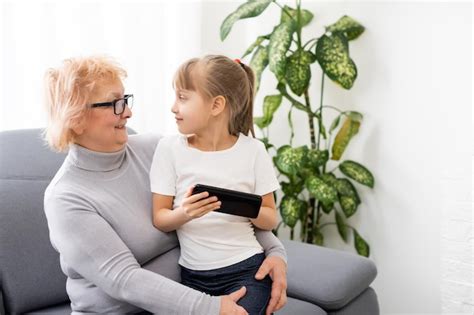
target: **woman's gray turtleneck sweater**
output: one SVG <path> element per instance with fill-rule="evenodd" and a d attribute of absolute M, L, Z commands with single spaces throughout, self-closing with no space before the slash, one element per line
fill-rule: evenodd
<path fill-rule="evenodd" d="M 51 242 L 60 255 L 61 268 L 67 277 L 67 291 L 70 298 L 73 314 L 88 313 L 130 313 L 137 312 L 141 309 L 160 314 L 219 314 L 220 298 L 210 296 L 187 287 L 147 269 L 141 266 L 178 245 L 175 233 L 164 233 L 156 229 L 152 224 L 152 200 L 148 174 L 159 137 L 148 135 L 129 136 L 129 141 L 125 148 L 115 153 L 102 153 L 89 150 L 77 145 L 72 145 L 62 166 L 48 187 L 45 193 L 45 210 L 49 228 Z M 277 238 L 270 231 L 257 231 L 256 235 L 267 255 L 277 255 L 286 260 L 285 250 Z"/>

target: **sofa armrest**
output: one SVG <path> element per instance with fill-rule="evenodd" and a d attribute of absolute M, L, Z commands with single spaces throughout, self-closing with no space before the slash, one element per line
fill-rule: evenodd
<path fill-rule="evenodd" d="M 313 303 L 323 308 L 328 311 L 342 308 L 366 289 L 375 278 L 377 274 L 377 270 L 374 263 L 369 259 L 350 253 L 294 241 L 282 241 L 287 251 L 288 259 L 288 296 Z"/>

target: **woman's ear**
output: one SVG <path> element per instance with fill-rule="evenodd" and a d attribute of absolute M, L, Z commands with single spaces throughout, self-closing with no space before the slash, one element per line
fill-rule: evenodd
<path fill-rule="evenodd" d="M 86 127 L 85 120 L 86 119 L 82 118 L 78 121 L 74 122 L 72 127 L 71 128 L 74 133 L 78 136 L 82 135 Z"/>
<path fill-rule="evenodd" d="M 213 99 L 211 110 L 212 115 L 215 116 L 219 115 L 222 111 L 223 112 L 226 106 L 226 101 L 224 97 L 220 95 Z"/>

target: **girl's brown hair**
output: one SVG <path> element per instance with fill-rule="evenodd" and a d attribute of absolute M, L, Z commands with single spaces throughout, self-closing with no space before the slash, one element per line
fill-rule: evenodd
<path fill-rule="evenodd" d="M 236 136 L 240 133 L 247 135 L 250 133 L 255 137 L 253 125 L 253 111 L 254 89 L 255 76 L 251 68 L 237 60 L 235 62 L 226 56 L 218 55 L 208 55 L 201 58 L 194 58 L 187 61 L 180 66 L 176 73 L 174 80 L 174 85 L 175 89 L 189 90 L 202 93 L 205 97 L 212 98 L 219 96 L 223 96 L 229 109 L 229 123 L 228 125 L 229 133 Z M 204 83 L 196 86 L 196 82 Z"/>

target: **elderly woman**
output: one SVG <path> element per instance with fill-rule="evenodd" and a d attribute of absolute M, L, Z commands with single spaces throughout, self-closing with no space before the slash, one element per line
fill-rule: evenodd
<path fill-rule="evenodd" d="M 49 70 L 46 77 L 49 124 L 44 134 L 50 146 L 57 151 L 69 151 L 65 161 L 45 192 L 45 210 L 53 246 L 59 252 L 62 270 L 67 275 L 67 291 L 70 298 L 73 314 L 86 313 L 131 313 L 148 312 L 164 314 L 246 314 L 245 310 L 236 303 L 245 294 L 245 287 L 227 296 L 209 296 L 141 267 L 156 257 L 177 246 L 176 234 L 159 232 L 152 224 L 152 199 L 148 174 L 158 137 L 140 135 L 128 136 L 126 126 L 127 120 L 132 116 L 131 107 L 134 95 L 125 95 L 122 81 L 126 76 L 126 72 L 112 60 L 102 57 L 67 59 L 60 68 Z M 273 279 L 271 300 L 267 309 L 267 314 L 279 309 L 286 303 L 286 254 L 282 245 L 271 232 L 256 231 L 257 238 L 264 249 L 267 257 L 255 277 L 262 280 L 268 273 Z"/>

